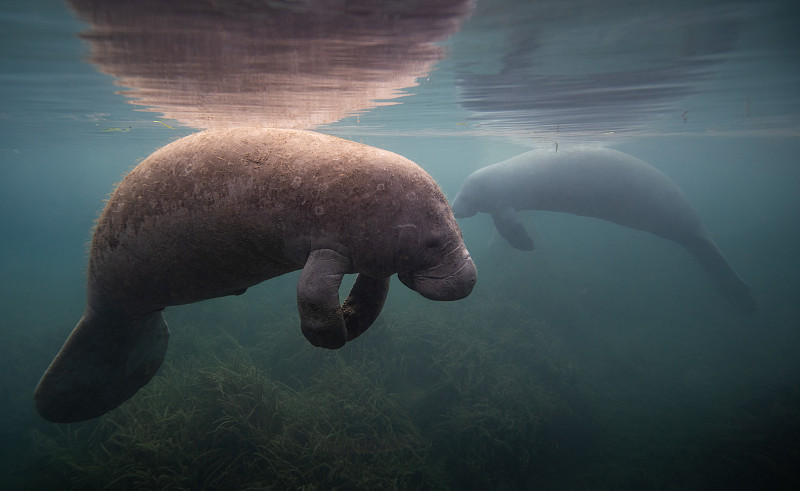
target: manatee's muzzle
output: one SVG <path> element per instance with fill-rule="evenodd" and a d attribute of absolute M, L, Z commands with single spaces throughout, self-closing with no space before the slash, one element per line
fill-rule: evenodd
<path fill-rule="evenodd" d="M 469 254 L 465 254 L 457 269 L 453 271 L 445 265 L 440 265 L 421 271 L 398 273 L 398 277 L 402 283 L 412 290 L 416 291 L 426 298 L 439 301 L 451 301 L 465 298 L 470 294 L 476 282 L 477 276 L 476 268 Z"/>
<path fill-rule="evenodd" d="M 470 205 L 460 192 L 456 196 L 452 203 L 451 208 L 454 214 L 454 217 L 458 219 L 462 218 L 466 218 L 474 216 L 478 211 L 474 206 Z"/>

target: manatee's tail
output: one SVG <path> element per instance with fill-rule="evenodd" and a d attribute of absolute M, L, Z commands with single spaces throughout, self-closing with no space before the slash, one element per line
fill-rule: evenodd
<path fill-rule="evenodd" d="M 682 243 L 686 249 L 696 257 L 721 294 L 734 305 L 744 314 L 753 314 L 757 309 L 757 303 L 750 289 L 732 268 L 710 236 L 706 235 Z"/>
<path fill-rule="evenodd" d="M 166 323 L 160 311 L 138 318 L 113 319 L 99 316 L 88 307 L 83 316 L 41 379 L 34 393 L 35 405 L 40 415 L 50 421 L 62 423 L 81 421 L 97 417 L 113 409 L 132 396 L 153 377 L 163 360 L 167 349 L 169 333 Z"/>

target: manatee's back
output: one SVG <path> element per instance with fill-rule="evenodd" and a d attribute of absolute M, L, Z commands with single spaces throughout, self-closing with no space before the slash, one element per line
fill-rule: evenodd
<path fill-rule="evenodd" d="M 662 173 L 639 159 L 614 150 L 598 148 L 588 149 L 562 150 L 558 152 L 530 151 L 499 164 L 504 166 L 508 181 L 518 190 L 507 193 L 516 200 L 512 205 L 518 209 L 530 209 L 563 212 L 604 219 L 621 225 L 656 234 L 668 239 L 680 241 L 696 234 L 705 235 L 705 229 L 698 215 L 682 191 Z"/>
<path fill-rule="evenodd" d="M 282 263 L 280 256 L 282 245 L 279 236 L 245 218 L 235 209 L 238 204 L 253 205 L 242 191 L 252 182 L 251 172 L 242 172 L 240 161 L 248 156 L 235 157 L 232 148 L 226 148 L 214 131 L 184 137 L 156 151 L 129 173 L 114 191 L 98 221 L 91 245 L 89 271 L 89 295 L 107 299 L 126 302 L 131 310 L 147 310 L 229 294 L 258 282 L 266 277 L 297 269 L 297 265 Z M 222 285 L 228 291 L 219 291 Z"/>
<path fill-rule="evenodd" d="M 532 209 L 565 212 L 604 219 L 628 227 L 652 233 L 679 243 L 695 256 L 722 294 L 746 314 L 756 311 L 756 302 L 749 288 L 729 264 L 711 237 L 699 216 L 683 192 L 666 176 L 641 160 L 617 151 L 608 149 L 577 149 L 544 153 L 536 151 L 526 153 L 499 164 L 509 180 L 514 175 L 516 189 L 507 195 L 521 198 L 513 204 L 520 209 Z"/>

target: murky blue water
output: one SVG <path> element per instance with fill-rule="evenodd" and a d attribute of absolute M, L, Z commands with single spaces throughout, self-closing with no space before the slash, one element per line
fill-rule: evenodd
<path fill-rule="evenodd" d="M 115 37 L 114 18 L 89 2 L 10 2 L 0 9 L 0 413 L 0 474 L 12 489 L 129 487 L 234 489 L 270 487 L 577 489 L 797 489 L 800 434 L 800 264 L 795 256 L 800 244 L 800 61 L 799 10 L 792 2 L 534 2 L 438 2 L 413 17 L 392 2 L 386 15 L 330 1 L 340 18 L 302 10 L 316 2 L 286 5 L 268 15 L 248 14 L 248 4 L 220 11 L 163 13 L 140 23 L 128 12 L 132 38 Z M 526 212 L 525 223 L 538 245 L 533 253 L 512 249 L 496 234 L 488 214 L 460 220 L 464 239 L 479 270 L 479 282 L 468 299 L 452 303 L 429 302 L 394 280 L 382 317 L 368 333 L 336 353 L 314 349 L 301 336 L 295 305 L 296 273 L 272 280 L 238 297 L 167 309 L 172 338 L 165 366 L 154 382 L 116 411 L 93 422 L 58 426 L 40 419 L 33 406 L 32 389 L 84 310 L 87 250 L 91 227 L 116 181 L 152 151 L 203 126 L 226 126 L 240 121 L 314 129 L 396 152 L 418 163 L 434 177 L 451 200 L 470 172 L 532 148 L 563 149 L 583 144 L 605 145 L 634 155 L 665 173 L 687 195 L 733 267 L 752 289 L 760 307 L 754 316 L 740 315 L 718 294 L 689 253 L 670 241 L 595 219 L 549 212 Z M 271 425 L 236 426 L 231 411 L 258 405 L 230 373 L 264 377 L 278 388 Z M 239 437 L 204 437 L 236 427 Z M 230 382 L 242 400 L 220 395 Z"/>

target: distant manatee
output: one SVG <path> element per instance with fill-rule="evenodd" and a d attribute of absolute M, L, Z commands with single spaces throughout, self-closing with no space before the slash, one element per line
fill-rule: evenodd
<path fill-rule="evenodd" d="M 679 243 L 696 257 L 720 292 L 743 313 L 751 314 L 757 310 L 757 304 L 749 288 L 727 262 L 684 193 L 666 176 L 645 162 L 615 150 L 597 148 L 554 151 L 530 151 L 478 170 L 466 178 L 452 205 L 456 218 L 470 217 L 481 211 L 491 214 L 498 232 L 515 248 L 531 251 L 534 247 L 533 241 L 522 225 L 519 210 L 545 210 L 598 218 L 654 234 Z"/>
<path fill-rule="evenodd" d="M 203 132 L 185 137 L 154 152 L 126 176 L 108 201 L 98 221 L 89 253 L 87 304 L 84 314 L 34 391 L 37 410 L 43 417 L 56 422 L 73 422 L 100 416 L 125 401 L 152 378 L 165 357 L 169 332 L 161 312 L 165 307 L 245 292 L 247 288 L 268 279 L 302 268 L 296 291 L 302 331 L 313 345 L 335 349 L 363 333 L 379 315 L 388 291 L 390 275 L 395 274 L 408 287 L 433 300 L 456 300 L 468 296 L 476 282 L 476 271 L 448 203 L 434 180 L 416 164 L 394 153 L 318 133 L 289 130 L 243 128 Z M 344 274 L 359 273 L 347 300 L 340 306 L 338 292 Z"/>

